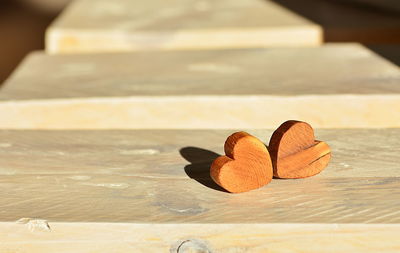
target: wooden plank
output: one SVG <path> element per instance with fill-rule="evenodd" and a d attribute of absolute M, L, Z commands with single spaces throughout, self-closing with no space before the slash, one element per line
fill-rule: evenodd
<path fill-rule="evenodd" d="M 223 144 L 226 139 L 234 130 L 110 130 L 106 131 L 98 130 L 88 130 L 76 131 L 1 130 L 0 135 L 0 175 L 29 175 L 38 174 L 42 175 L 65 174 L 111 174 L 116 173 L 126 176 L 141 176 L 145 177 L 187 179 L 187 173 L 182 169 L 191 162 L 201 167 L 192 169 L 202 171 L 202 163 L 206 163 L 215 158 L 219 154 L 223 154 Z M 318 129 L 316 133 L 317 138 L 328 143 L 332 150 L 333 156 L 328 169 L 323 171 L 322 175 L 329 178 L 344 177 L 399 177 L 398 170 L 400 147 L 400 129 Z M 249 132 L 268 144 L 273 131 L 262 129 L 256 130 L 250 129 Z M 160 161 L 154 166 L 154 160 Z"/>
<path fill-rule="evenodd" d="M 156 49 L 181 49 L 234 48 L 274 46 L 313 46 L 321 44 L 322 34 L 321 29 L 315 24 L 276 4 L 271 1 L 259 0 L 244 1 L 240 0 L 222 0 L 218 1 L 204 0 L 177 0 L 169 1 L 155 0 L 147 1 L 115 0 L 111 2 L 106 0 L 79 0 L 73 2 L 47 31 L 46 42 L 46 51 L 53 53 L 82 52 L 115 51 Z"/>
<path fill-rule="evenodd" d="M 287 119 L 297 119 L 309 122 L 315 127 L 400 127 L 400 72 L 398 67 L 357 44 L 339 45 L 326 45 L 320 48 L 284 49 L 260 49 L 160 52 L 141 52 L 125 54 L 71 55 L 48 55 L 38 52 L 29 56 L 2 88 L 0 92 L 0 128 L 62 129 L 152 128 L 273 128 Z"/>
<path fill-rule="evenodd" d="M 50 223 L 52 232 L 31 231 L 24 225 L 12 223 L 0 223 L 0 235 L 3 241 L 0 245 L 0 251 L 5 252 L 34 253 L 61 252 L 89 253 L 108 252 L 118 253 L 135 252 L 157 253 L 162 252 L 217 252 L 226 253 L 259 252 L 296 253 L 305 252 L 314 253 L 325 252 L 329 253 L 342 252 L 369 253 L 378 252 L 397 253 L 400 249 L 398 238 L 400 225 L 320 224 L 240 224 L 240 229 L 237 229 L 238 224 L 187 224 L 183 225 L 169 224 L 150 224 L 88 223 Z"/>
<path fill-rule="evenodd" d="M 0 199 L 0 222 L 10 222 L 26 217 L 49 220 L 53 222 L 115 222 L 138 223 L 338 223 L 361 223 L 398 224 L 400 220 L 399 200 L 400 196 L 399 157 L 400 129 L 318 130 L 316 137 L 331 145 L 333 157 L 330 165 L 319 175 L 309 178 L 297 180 L 274 180 L 264 188 L 242 194 L 230 194 L 220 190 L 209 178 L 210 161 L 222 153 L 223 141 L 232 131 L 178 130 L 85 131 L 34 131 L 0 130 L 1 147 L 0 166 L 1 170 L 0 189 L 4 197 Z M 264 141 L 271 135 L 272 130 L 255 130 L 250 132 Z"/>
<path fill-rule="evenodd" d="M 299 180 L 275 180 L 265 187 L 248 193 L 233 195 L 216 189 L 211 181 L 202 181 L 203 185 L 195 180 L 184 179 L 131 176 L 123 176 L 116 174 L 81 174 L 47 175 L 3 175 L 0 181 L 0 189 L 4 196 L 0 201 L 3 208 L 0 217 L 2 221 L 15 221 L 25 217 L 66 222 L 117 222 L 140 223 L 307 223 L 365 223 L 400 224 L 400 209 L 399 205 L 400 191 L 400 179 L 395 177 L 378 177 L 330 178 L 318 177 Z"/>
<path fill-rule="evenodd" d="M 365 44 L 389 44 L 400 43 L 400 16 L 395 12 L 383 12 L 374 8 L 363 8 L 354 4 L 354 0 L 299 0 L 273 0 L 275 2 L 320 26 L 323 31 L 323 40 L 326 42 L 357 42 Z M 382 1 L 376 0 L 374 5 L 384 5 L 387 0 Z M 368 0 L 356 0 L 360 2 Z M 395 10 L 395 5 L 391 10 Z"/>
<path fill-rule="evenodd" d="M 398 15 L 378 12 L 372 9 L 361 8 L 341 2 L 321 0 L 286 0 L 220 1 L 194 0 L 188 1 L 176 0 L 172 3 L 159 0 L 148 1 L 139 4 L 133 1 L 125 0 L 112 1 L 98 0 L 77 0 L 65 11 L 47 31 L 46 40 L 46 50 L 51 53 L 131 51 L 136 50 L 161 49 L 165 50 L 172 49 L 239 48 L 252 47 L 291 46 L 302 46 L 319 45 L 322 41 L 333 42 L 356 42 L 372 44 L 393 43 L 400 43 L 400 19 Z"/>
<path fill-rule="evenodd" d="M 333 162 L 320 174 L 314 177 L 298 180 L 274 180 L 264 188 L 241 194 L 231 194 L 218 190 L 206 176 L 210 160 L 222 151 L 222 142 L 231 131 L 225 130 L 160 130 L 68 131 L 0 130 L 0 191 L 4 195 L 0 200 L 0 252 L 67 252 L 88 253 L 109 251 L 116 252 L 191 252 L 264 252 L 268 250 L 276 252 L 335 252 L 339 250 L 347 252 L 398 252 L 400 247 L 397 237 L 400 231 L 400 178 L 398 174 L 400 129 L 345 129 L 325 130 L 317 129 L 316 137 L 327 142 L 332 146 Z M 253 130 L 250 132 L 265 141 L 271 134 L 272 130 Z"/>

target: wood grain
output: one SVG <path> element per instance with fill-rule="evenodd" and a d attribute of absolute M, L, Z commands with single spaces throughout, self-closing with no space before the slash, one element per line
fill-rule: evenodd
<path fill-rule="evenodd" d="M 60 131 L 0 130 L 0 207 L 0 252 L 36 253 L 59 252 L 93 253 L 106 251 L 115 252 L 185 252 L 189 250 L 207 250 L 211 252 L 299 252 L 335 252 L 339 250 L 346 252 L 398 252 L 400 247 L 397 237 L 400 231 L 400 215 L 399 202 L 400 196 L 399 157 L 400 129 L 350 129 L 317 130 L 316 135 L 329 142 L 335 155 L 327 169 L 315 177 L 296 180 L 273 180 L 267 187 L 241 194 L 228 194 L 215 187 L 209 176 L 209 166 L 213 159 L 223 152 L 222 143 L 231 130 L 168 130 Z M 273 130 L 250 130 L 252 134 L 263 140 L 268 140 Z"/>
<path fill-rule="evenodd" d="M 52 131 L 24 130 L 0 130 L 0 175 L 51 174 L 61 175 L 66 174 L 109 174 L 116 173 L 126 176 L 135 176 L 171 178 L 188 178 L 183 168 L 193 162 L 193 169 L 201 173 L 204 163 L 209 163 L 224 152 L 222 144 L 233 130 L 108 130 L 65 131 L 57 130 Z M 400 129 L 316 129 L 316 135 L 327 142 L 335 155 L 326 170 L 316 177 L 342 178 L 363 177 L 399 177 L 398 168 L 400 148 Z M 267 143 L 274 130 L 247 130 L 253 135 Z M 154 160 L 159 161 L 155 166 Z"/>
<path fill-rule="evenodd" d="M 271 181 L 273 176 L 273 168 L 269 152 L 264 143 L 255 137 L 245 132 L 241 131 L 242 132 L 236 132 L 229 136 L 225 142 L 224 147 L 225 155 L 217 158 L 212 162 L 210 169 L 210 176 L 217 184 L 229 192 L 234 193 L 238 193 L 245 192 L 263 187 Z"/>
<path fill-rule="evenodd" d="M 122 51 L 157 49 L 196 49 L 219 48 L 236 48 L 278 46 L 315 46 L 321 43 L 322 33 L 320 28 L 308 20 L 270 1 L 258 0 L 245 1 L 237 0 L 222 0 L 218 1 L 204 0 L 175 0 L 167 2 L 160 0 L 153 0 L 140 3 L 128 0 L 116 0 L 111 2 L 104 0 L 79 0 L 73 2 L 50 27 L 47 32 L 46 41 L 46 50 L 51 53 Z"/>
<path fill-rule="evenodd" d="M 75 55 L 49 56 L 42 53 L 35 53 L 28 57 L 0 91 L 0 128 L 74 129 L 113 128 L 230 128 L 274 128 L 286 119 L 299 119 L 310 123 L 315 127 L 400 127 L 400 74 L 399 68 L 359 45 L 346 44 L 342 45 L 327 45 L 320 48 L 285 49 L 256 49 L 176 52 L 147 52 L 124 54 Z"/>
<path fill-rule="evenodd" d="M 107 52 L 158 49 L 183 49 L 232 48 L 286 46 L 304 46 L 317 45 L 323 42 L 357 42 L 371 44 L 399 43 L 400 33 L 400 20 L 397 13 L 380 12 L 373 8 L 362 8 L 348 3 L 349 1 L 306 0 L 242 1 L 182 1 L 176 0 L 167 4 L 163 1 L 157 0 L 148 1 L 139 5 L 129 0 L 120 0 L 111 2 L 103 0 L 93 4 L 93 0 L 80 0 L 74 2 L 56 21 L 47 31 L 46 50 L 52 53 L 91 52 Z M 387 1 L 374 1 L 373 6 L 383 6 L 391 11 L 398 10 L 398 5 Z M 359 0 L 365 2 L 373 1 Z"/>
<path fill-rule="evenodd" d="M 335 155 L 329 166 L 321 173 L 311 178 L 295 180 L 274 180 L 266 187 L 245 193 L 232 195 L 218 189 L 209 177 L 210 162 L 223 151 L 221 145 L 230 131 L 29 131 L 0 131 L 1 146 L 0 159 L 0 190 L 4 197 L 0 199 L 0 221 L 14 221 L 25 217 L 43 219 L 53 222 L 117 222 L 140 223 L 365 223 L 398 224 L 400 220 L 399 200 L 400 196 L 399 159 L 400 129 L 360 130 L 318 130 L 316 134 L 331 144 L 332 151 Z M 253 134 L 263 140 L 270 137 L 272 130 L 253 130 Z"/>
<path fill-rule="evenodd" d="M 186 178 L 166 178 L 131 176 L 126 176 L 115 174 L 70 174 L 59 175 L 3 175 L 0 180 L 0 188 L 4 197 L 0 200 L 2 208 L 1 221 L 15 221 L 27 217 L 47 220 L 51 222 L 116 222 L 139 223 L 295 223 L 365 223 L 396 224 L 400 223 L 399 192 L 400 181 L 399 177 L 389 177 L 369 178 L 365 177 L 349 178 L 334 178 L 314 177 L 298 180 L 274 180 L 266 187 L 240 194 L 230 194 L 212 188 L 212 181 L 201 181 L 202 183 Z"/>
<path fill-rule="evenodd" d="M 0 237 L 4 240 L 0 245 L 0 251 L 5 252 L 33 253 L 62 252 L 88 253 L 109 252 L 117 253 L 134 252 L 156 253 L 161 252 L 186 252 L 177 250 L 177 246 L 185 244 L 191 245 L 194 252 L 194 246 L 200 245 L 211 252 L 235 253 L 250 252 L 261 253 L 271 251 L 279 253 L 299 253 L 303 252 L 316 253 L 325 252 L 329 253 L 342 252 L 369 253 L 379 252 L 396 253 L 400 250 L 397 236 L 400 230 L 400 225 L 393 225 L 331 224 L 240 224 L 237 230 L 238 224 L 139 224 L 112 223 L 59 223 L 55 222 L 50 224 L 52 228 L 51 232 L 32 232 L 23 225 L 12 223 L 0 223 Z"/>
<path fill-rule="evenodd" d="M 308 123 L 294 120 L 290 120 L 284 122 L 276 129 L 272 135 L 268 145 L 268 149 L 271 155 L 275 177 L 288 179 L 303 178 L 313 176 L 321 172 L 329 163 L 331 156 L 331 152 L 329 147 L 325 142 L 321 141 L 315 140 L 314 130 Z"/>

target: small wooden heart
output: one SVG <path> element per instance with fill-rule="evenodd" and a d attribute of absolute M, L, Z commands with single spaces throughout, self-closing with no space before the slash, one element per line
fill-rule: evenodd
<path fill-rule="evenodd" d="M 273 171 L 271 159 L 267 148 L 259 139 L 245 132 L 236 132 L 227 138 L 224 147 L 226 155 L 218 157 L 212 164 L 210 170 L 211 177 L 215 182 L 226 190 L 232 193 L 237 193 L 244 192 L 259 188 L 269 183 L 272 179 Z"/>
<path fill-rule="evenodd" d="M 291 120 L 283 123 L 272 135 L 268 148 L 271 155 L 273 166 L 274 176 L 280 178 L 303 178 L 315 175 L 321 172 L 327 165 L 331 157 L 331 152 L 329 146 L 324 142 L 315 140 L 314 131 L 310 125 L 304 122 Z"/>

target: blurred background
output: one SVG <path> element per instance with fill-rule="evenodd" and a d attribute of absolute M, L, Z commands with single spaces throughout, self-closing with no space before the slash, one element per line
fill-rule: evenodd
<path fill-rule="evenodd" d="M 339 25 L 352 27 L 369 20 L 372 26 L 379 26 L 380 22 L 387 24 L 393 23 L 393 28 L 397 29 L 400 16 L 400 0 L 274 0 L 275 2 L 320 25 L 324 28 L 324 42 L 359 42 L 391 61 L 399 65 L 400 63 L 400 52 L 398 44 L 400 40 L 398 33 L 388 32 L 385 38 L 380 37 L 376 38 L 366 37 L 361 34 L 342 34 L 334 29 Z M 0 84 L 6 79 L 24 57 L 30 51 L 44 49 L 44 40 L 45 30 L 71 0 L 1 0 L 0 13 Z M 391 28 L 383 27 L 380 29 L 393 29 Z M 342 16 L 338 16 L 337 13 L 342 13 Z"/>
<path fill-rule="evenodd" d="M 44 48 L 44 38 L 45 30 L 70 0 L 0 0 L 0 73 L 0 83 L 2 83 L 18 64 L 30 51 Z"/>

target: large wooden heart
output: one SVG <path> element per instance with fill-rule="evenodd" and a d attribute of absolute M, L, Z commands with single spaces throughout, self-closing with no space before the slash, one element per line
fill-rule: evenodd
<path fill-rule="evenodd" d="M 232 193 L 237 193 L 244 192 L 259 188 L 269 183 L 272 179 L 273 172 L 271 159 L 267 148 L 259 139 L 245 132 L 237 132 L 228 137 L 224 146 L 226 156 L 219 156 L 212 164 L 210 170 L 211 177 L 215 182 L 226 190 Z"/>
<path fill-rule="evenodd" d="M 291 120 L 283 123 L 272 135 L 268 148 L 271 155 L 273 166 L 274 176 L 280 178 L 303 178 L 315 175 L 321 172 L 327 165 L 331 157 L 331 152 L 329 146 L 324 142 L 315 140 L 314 131 L 310 125 L 304 122 Z"/>

